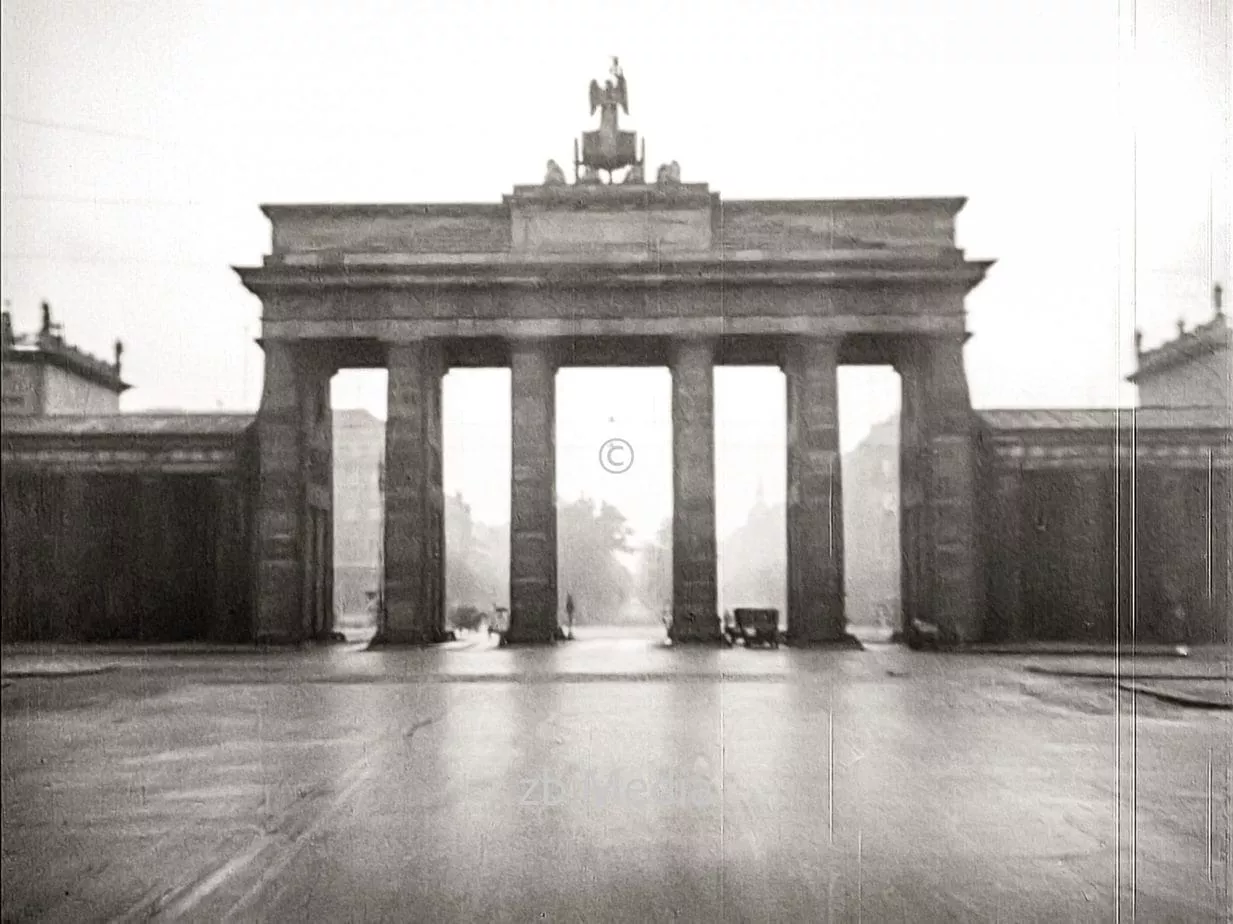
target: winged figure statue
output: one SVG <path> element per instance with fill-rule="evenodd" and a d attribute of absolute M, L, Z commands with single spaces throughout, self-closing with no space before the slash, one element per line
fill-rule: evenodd
<path fill-rule="evenodd" d="M 615 136 L 619 130 L 617 107 L 629 114 L 627 84 L 617 58 L 615 56 L 610 71 L 612 77 L 601 87 L 598 81 L 593 79 L 590 85 L 590 109 L 592 116 L 597 109 L 601 110 L 600 132 Z"/>
<path fill-rule="evenodd" d="M 636 146 L 636 133 L 621 130 L 619 123 L 619 111 L 629 113 L 627 83 L 617 57 L 613 57 L 610 71 L 611 77 L 601 86 L 597 80 L 592 80 L 590 86 L 590 114 L 600 111 L 600 125 L 598 131 L 583 133 L 583 154 L 579 164 L 608 172 L 633 165 L 639 162 Z"/>

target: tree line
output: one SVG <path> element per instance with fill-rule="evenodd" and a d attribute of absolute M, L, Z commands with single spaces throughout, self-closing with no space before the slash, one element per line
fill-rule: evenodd
<path fill-rule="evenodd" d="M 584 497 L 559 504 L 557 546 L 559 550 L 558 576 L 559 612 L 564 615 L 567 595 L 574 597 L 576 625 L 605 624 L 661 623 L 668 615 L 672 599 L 672 520 L 664 519 L 653 538 L 638 543 L 625 516 L 613 504 Z M 457 495 L 447 500 L 447 599 L 450 612 L 457 615 L 456 624 L 465 626 L 499 606 L 508 606 L 509 564 L 509 524 L 489 525 L 476 522 L 469 506 Z M 783 561 L 784 513 L 782 505 L 757 504 L 744 524 L 721 544 L 719 560 L 722 606 L 774 606 L 783 611 L 785 602 Z"/>

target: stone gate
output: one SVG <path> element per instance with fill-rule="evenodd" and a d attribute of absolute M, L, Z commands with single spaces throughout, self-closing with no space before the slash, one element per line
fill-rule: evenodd
<path fill-rule="evenodd" d="M 389 385 L 386 452 L 385 641 L 419 643 L 440 639 L 444 632 L 441 425 L 441 376 L 450 367 L 505 366 L 512 370 L 511 641 L 549 641 L 557 626 L 553 377 L 561 366 L 665 365 L 671 369 L 674 439 L 674 564 L 673 637 L 682 641 L 718 638 L 713 387 L 715 364 L 777 364 L 787 386 L 789 636 L 800 643 L 844 641 L 842 479 L 838 461 L 837 370 L 842 363 L 892 365 L 903 386 L 902 475 L 905 616 L 939 623 L 960 642 L 978 636 L 983 608 L 976 524 L 976 430 L 963 363 L 965 297 L 991 264 L 967 259 L 954 240 L 961 199 L 724 201 L 704 184 L 682 183 L 665 170 L 656 183 L 549 182 L 518 187 L 499 204 L 288 205 L 264 207 L 273 229 L 273 250 L 260 267 L 240 268 L 243 283 L 262 300 L 266 378 L 257 427 L 260 463 L 256 635 L 269 641 L 308 638 L 328 599 L 330 497 L 329 378 L 342 367 L 386 367 Z"/>
<path fill-rule="evenodd" d="M 977 434 L 963 364 L 964 298 L 991 264 L 967 260 L 954 241 L 960 199 L 724 201 L 705 184 L 682 183 L 677 163 L 664 164 L 649 184 L 634 133 L 620 130 L 618 113 L 629 109 L 624 75 L 613 58 L 612 80 L 590 84 L 590 111 L 600 110 L 600 126 L 575 145 L 574 182 L 551 160 L 540 186 L 519 186 L 499 204 L 267 205 L 274 245 L 262 266 L 238 270 L 245 285 L 262 299 L 266 376 L 257 426 L 260 466 L 257 530 L 256 636 L 289 641 L 311 636 L 327 616 L 331 561 L 329 379 L 340 367 L 387 367 L 384 619 L 379 640 L 423 644 L 445 636 L 441 410 L 442 376 L 451 366 L 505 366 L 512 370 L 512 417 L 510 641 L 551 641 L 558 625 L 555 483 L 555 372 L 565 365 L 665 365 L 671 368 L 674 466 L 672 638 L 704 642 L 718 637 L 713 375 L 715 364 L 776 364 L 785 374 L 787 393 L 787 551 L 789 636 L 798 643 L 845 642 L 842 494 L 837 421 L 837 369 L 841 363 L 890 364 L 899 371 L 903 388 L 902 465 L 904 616 L 938 623 L 956 643 L 978 637 L 983 609 L 976 520 Z"/>

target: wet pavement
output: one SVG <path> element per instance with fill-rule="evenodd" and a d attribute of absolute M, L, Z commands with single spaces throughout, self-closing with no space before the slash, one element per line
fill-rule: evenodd
<path fill-rule="evenodd" d="M 365 651 L 357 644 L 283 653 L 79 650 L 80 664 L 107 663 L 108 671 L 8 678 L 3 689 L 3 920 L 536 921 L 960 921 L 1227 920 L 1230 879 L 1231 785 L 1230 714 L 1182 708 L 1120 688 L 1117 680 L 1030 672 L 1031 659 L 928 654 L 877 646 L 863 652 L 666 648 L 635 637 L 589 638 L 550 649 L 500 649 L 477 636 L 430 651 Z M 21 658 L 65 659 L 64 651 L 5 651 L 6 674 L 20 673 Z"/>

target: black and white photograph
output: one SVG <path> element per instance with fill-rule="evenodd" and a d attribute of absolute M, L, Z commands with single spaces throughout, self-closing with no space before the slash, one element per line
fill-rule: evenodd
<path fill-rule="evenodd" d="M 0 897 L 2 922 L 704 922 L 1233 922 L 1233 0 L 0 0 L 0 150 L 3 415 L 0 430 Z"/>

